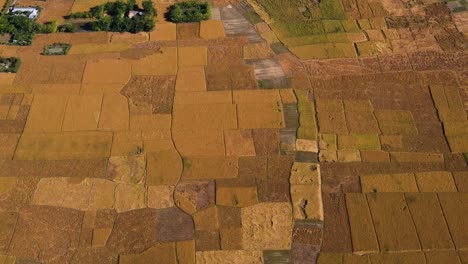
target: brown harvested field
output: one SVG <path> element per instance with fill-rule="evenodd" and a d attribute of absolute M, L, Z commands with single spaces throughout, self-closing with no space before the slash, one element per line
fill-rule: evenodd
<path fill-rule="evenodd" d="M 63 33 L 55 33 L 51 34 L 38 34 L 36 35 L 34 40 L 33 45 L 42 46 L 49 44 L 58 43 L 70 43 L 72 40 L 73 34 Z"/>
<path fill-rule="evenodd" d="M 175 78 L 171 76 L 134 76 L 126 85 L 120 93 L 124 95 L 129 99 L 130 109 L 131 113 L 133 108 L 137 108 L 142 105 L 150 105 L 149 113 L 154 114 L 167 114 L 171 113 L 174 98 L 175 88 Z"/>
<path fill-rule="evenodd" d="M 72 55 L 84 54 L 105 53 L 109 53 L 120 52 L 129 49 L 131 47 L 129 43 L 122 42 L 122 43 L 97 44 L 83 44 L 73 45 L 70 49 L 69 54 Z"/>
<path fill-rule="evenodd" d="M 70 44 L 74 45 L 85 44 L 105 44 L 109 43 L 110 39 L 110 34 L 107 32 L 78 32 L 80 33 L 76 33 L 72 34 L 72 37 L 70 41 Z"/>
<path fill-rule="evenodd" d="M 73 0 L 59 0 L 55 1 L 47 1 L 43 7 L 43 11 L 42 11 L 38 20 L 40 22 L 49 22 L 54 20 L 60 23 L 64 21 L 64 17 L 68 15 L 70 12 L 75 1 Z"/>
<path fill-rule="evenodd" d="M 200 30 L 200 24 L 198 23 L 183 23 L 181 24 L 177 24 L 177 39 L 180 40 L 186 40 L 195 39 L 199 38 Z"/>
<path fill-rule="evenodd" d="M 124 60 L 99 60 L 95 61 L 88 61 L 85 69 L 82 82 L 84 83 L 97 84 L 124 84 L 128 82 L 131 76 L 131 66 L 129 62 Z"/>
<path fill-rule="evenodd" d="M 151 32 L 150 33 L 150 40 L 153 41 L 165 41 L 176 40 L 177 36 L 177 28 L 176 24 L 170 23 L 161 23 L 156 26 L 156 29 Z"/>
<path fill-rule="evenodd" d="M 204 39 L 216 39 L 225 37 L 224 27 L 223 26 L 221 21 L 213 20 L 209 20 L 207 21 L 202 21 L 200 24 L 200 37 Z"/>
<path fill-rule="evenodd" d="M 161 48 L 161 50 L 153 54 L 138 60 L 131 60 L 132 68 L 132 75 L 175 75 L 177 71 L 177 48 L 170 47 L 168 48 Z"/>
<path fill-rule="evenodd" d="M 463 39 L 466 34 L 463 22 L 467 20 L 466 2 L 459 0 L 445 2 L 425 1 L 324 0 L 315 5 L 309 1 L 231 0 L 212 0 L 211 19 L 197 23 L 172 23 L 165 21 L 164 13 L 173 1 L 157 2 L 158 14 L 155 31 L 142 33 L 92 32 L 37 34 L 30 46 L 0 45 L 0 56 L 21 58 L 18 73 L 0 73 L 0 263 L 94 263 L 113 264 L 144 263 L 180 264 L 367 263 L 442 263 L 459 264 L 467 262 L 468 167 L 468 67 Z M 43 7 L 41 21 L 100 4 L 105 0 L 48 1 L 18 0 L 17 5 L 39 5 Z M 72 44 L 68 55 L 42 56 L 45 45 L 59 42 Z"/>
<path fill-rule="evenodd" d="M 138 34 L 129 33 L 123 32 L 125 33 L 112 33 L 110 37 L 110 43 L 123 43 L 134 44 L 147 42 L 149 39 L 149 34 L 145 32 L 137 33 Z"/>

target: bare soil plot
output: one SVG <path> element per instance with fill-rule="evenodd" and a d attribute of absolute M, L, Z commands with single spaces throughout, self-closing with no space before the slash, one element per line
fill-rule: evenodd
<path fill-rule="evenodd" d="M 241 45 L 226 46 L 222 45 L 216 45 L 214 46 L 209 46 L 207 51 L 208 61 L 208 65 L 212 66 L 225 65 L 244 65 L 243 56 L 243 50 Z"/>
<path fill-rule="evenodd" d="M 208 66 L 206 69 L 207 87 L 208 91 L 231 90 L 236 90 L 257 89 L 257 84 L 254 75 L 253 68 L 249 66 L 237 65 L 231 65 L 216 66 Z"/>
<path fill-rule="evenodd" d="M 260 42 L 262 43 L 257 43 L 249 44 L 243 47 L 243 56 L 245 60 L 256 59 L 263 59 L 272 58 L 275 54 L 268 43 L 264 42 Z"/>
<path fill-rule="evenodd" d="M 140 106 L 149 105 L 149 113 L 154 114 L 171 114 L 174 99 L 175 87 L 175 78 L 171 76 L 134 76 L 122 90 L 121 93 L 129 99 L 130 109 L 131 113 Z"/>
<path fill-rule="evenodd" d="M 200 23 L 180 23 L 178 24 L 177 25 L 177 39 L 180 40 L 188 40 L 195 39 L 199 38 L 200 34 Z"/>

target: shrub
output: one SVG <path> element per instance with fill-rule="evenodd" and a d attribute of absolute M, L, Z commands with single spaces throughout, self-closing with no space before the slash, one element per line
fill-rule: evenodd
<path fill-rule="evenodd" d="M 143 9 L 146 15 L 155 16 L 157 16 L 157 11 L 153 4 L 154 3 L 150 0 L 144 0 L 142 3 Z"/>
<path fill-rule="evenodd" d="M 60 32 L 64 32 L 73 33 L 77 31 L 77 27 L 74 25 L 70 23 L 65 23 L 67 24 L 63 24 L 59 26 L 58 27 L 57 31 Z"/>
<path fill-rule="evenodd" d="M 51 33 L 55 33 L 57 30 L 58 28 L 57 23 L 54 19 L 54 21 L 43 24 L 38 24 L 36 32 L 37 31 L 38 33 L 42 33 L 46 34 Z"/>
<path fill-rule="evenodd" d="M 93 14 L 90 12 L 75 12 L 77 13 L 73 13 L 68 16 L 68 18 L 80 19 L 91 18 L 93 17 Z"/>
<path fill-rule="evenodd" d="M 178 23 L 199 22 L 203 20 L 207 20 L 210 18 L 211 14 L 210 6 L 208 2 L 201 3 L 194 1 L 187 1 L 183 2 L 177 3 L 170 7 L 168 14 L 168 19 L 173 22 Z"/>

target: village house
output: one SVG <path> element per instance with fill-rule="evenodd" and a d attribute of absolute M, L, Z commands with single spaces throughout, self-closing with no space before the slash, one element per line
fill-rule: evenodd
<path fill-rule="evenodd" d="M 18 13 L 26 15 L 29 19 L 35 19 L 37 18 L 39 14 L 39 10 L 37 8 L 31 7 L 11 7 L 9 10 L 10 13 Z"/>

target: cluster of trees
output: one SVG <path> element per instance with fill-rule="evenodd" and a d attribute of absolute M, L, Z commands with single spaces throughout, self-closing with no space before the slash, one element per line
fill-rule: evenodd
<path fill-rule="evenodd" d="M 129 32 L 136 33 L 143 31 L 151 31 L 155 25 L 155 16 L 157 15 L 157 11 L 154 6 L 152 0 L 143 0 L 142 5 L 143 9 L 140 9 L 136 3 L 136 0 L 129 0 L 126 3 L 120 0 L 115 2 L 109 2 L 92 8 L 86 12 L 82 12 L 74 13 L 69 16 L 71 18 L 92 18 L 96 20 L 87 23 L 88 29 L 95 31 Z M 137 14 L 131 17 L 129 15 L 131 11 L 139 12 Z"/>
<path fill-rule="evenodd" d="M 0 57 L 0 72 L 4 72 L 15 73 L 17 72 L 21 63 L 21 61 L 19 58 L 13 57 L 6 58 L 4 57 Z"/>
<path fill-rule="evenodd" d="M 201 3 L 196 1 L 190 0 L 192 1 L 188 1 L 177 3 L 171 6 L 167 15 L 169 20 L 176 23 L 199 22 L 203 20 L 208 20 L 211 15 L 211 11 L 210 6 L 208 2 Z"/>
<path fill-rule="evenodd" d="M 48 22 L 50 23 L 40 24 L 24 15 L 15 13 L 15 14 L 8 13 L 8 14 L 0 16 L 0 34 L 4 34 L 6 33 L 11 35 L 11 39 L 10 42 L 17 45 L 30 45 L 35 34 L 38 33 L 51 33 L 56 32 L 58 27 L 56 21 Z"/>

